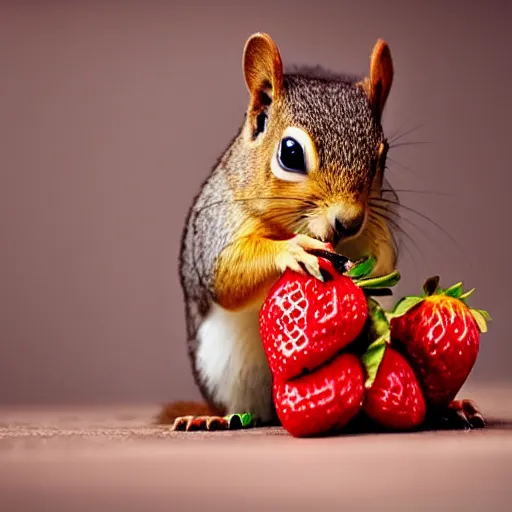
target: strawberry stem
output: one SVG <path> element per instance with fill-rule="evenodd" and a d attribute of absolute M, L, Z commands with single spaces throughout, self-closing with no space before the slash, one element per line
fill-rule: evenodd
<path fill-rule="evenodd" d="M 438 290 L 440 278 L 439 276 L 433 276 L 426 279 L 423 285 L 423 289 L 424 293 L 427 297 L 432 295 Z"/>

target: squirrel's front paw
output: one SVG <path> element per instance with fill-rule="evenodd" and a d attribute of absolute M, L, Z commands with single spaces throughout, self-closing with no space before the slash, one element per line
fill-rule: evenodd
<path fill-rule="evenodd" d="M 306 235 L 297 235 L 290 239 L 280 243 L 284 243 L 283 251 L 277 256 L 277 266 L 282 273 L 288 268 L 298 273 L 303 274 L 307 273 L 322 281 L 324 280 L 320 268 L 318 257 L 306 252 L 309 250 L 332 250 L 330 244 L 322 242 Z"/>

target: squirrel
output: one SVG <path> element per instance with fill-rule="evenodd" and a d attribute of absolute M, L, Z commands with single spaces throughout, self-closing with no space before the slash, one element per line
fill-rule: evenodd
<path fill-rule="evenodd" d="M 379 38 L 371 51 L 369 73 L 362 77 L 339 75 L 318 68 L 297 68 L 285 73 L 279 49 L 269 34 L 258 32 L 248 37 L 243 52 L 242 67 L 249 100 L 242 125 L 203 183 L 187 215 L 181 243 L 179 274 L 185 301 L 187 344 L 193 374 L 205 403 L 179 402 L 165 406 L 156 423 L 179 425 L 187 431 L 197 419 L 204 429 L 215 429 L 228 416 L 249 412 L 261 424 L 279 424 L 272 399 L 272 378 L 259 334 L 259 310 L 269 290 L 286 268 L 322 279 L 318 259 L 310 250 L 334 251 L 354 261 L 370 255 L 375 259 L 374 277 L 395 271 L 397 248 L 388 217 L 372 207 L 371 199 L 392 189 L 384 176 L 388 146 L 381 120 L 393 81 L 394 70 L 390 47 Z"/>
<path fill-rule="evenodd" d="M 243 53 L 243 70 L 249 101 L 243 124 L 204 182 L 188 213 L 182 239 L 179 270 L 185 301 L 188 351 L 194 376 L 206 404 L 178 403 L 167 406 L 160 416 L 159 423 L 170 423 L 181 417 L 209 416 L 214 417 L 249 412 L 262 423 L 276 421 L 271 390 L 272 378 L 259 336 L 258 311 L 269 289 L 287 267 L 322 279 L 317 256 L 308 253 L 309 249 L 334 250 L 354 260 L 371 254 L 376 260 L 375 275 L 388 273 L 395 269 L 396 251 L 390 227 L 385 219 L 370 211 L 368 197 L 381 194 L 388 146 L 381 124 L 382 113 L 393 81 L 393 65 L 389 46 L 379 39 L 371 52 L 369 76 L 360 78 L 333 74 L 318 68 L 299 68 L 290 73 L 284 73 L 280 52 L 274 40 L 267 33 L 254 33 L 246 41 Z"/>

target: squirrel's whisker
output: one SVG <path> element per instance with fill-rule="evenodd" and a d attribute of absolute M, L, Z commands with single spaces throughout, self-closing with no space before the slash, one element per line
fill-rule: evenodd
<path fill-rule="evenodd" d="M 369 217 L 367 222 L 370 227 L 375 229 L 376 232 L 379 232 L 382 228 L 382 220 L 388 223 L 391 228 L 390 230 L 393 246 L 396 252 L 398 252 L 398 248 L 399 244 L 396 238 L 396 234 L 394 230 L 400 231 L 400 228 L 398 226 L 394 226 L 386 220 L 383 216 L 371 214 Z M 406 245 L 404 247 L 413 260 L 412 254 L 410 250 Z M 400 257 L 397 253 L 397 262 Z"/>
<path fill-rule="evenodd" d="M 408 218 L 400 215 L 398 212 L 392 210 L 385 207 L 379 206 L 377 206 L 377 210 L 378 209 L 383 207 L 385 212 L 398 218 L 402 221 L 406 222 L 417 230 L 420 234 L 424 236 L 430 244 L 434 245 L 435 243 L 428 235 L 425 231 L 421 229 L 418 225 Z"/>
<path fill-rule="evenodd" d="M 431 224 L 442 232 L 458 249 L 465 258 L 466 254 L 464 250 L 451 234 L 431 218 L 415 209 L 404 205 L 396 201 L 380 197 L 370 197 L 369 201 L 384 204 L 394 205 L 395 206 L 417 215 Z"/>
<path fill-rule="evenodd" d="M 392 163 L 403 169 L 416 175 L 419 174 L 414 169 L 401 163 L 388 155 L 386 158 L 387 158 L 387 163 L 391 162 Z M 385 169 L 387 170 L 394 171 L 394 169 L 393 169 L 387 165 L 386 165 Z"/>
<path fill-rule="evenodd" d="M 383 188 L 379 191 L 383 192 L 406 193 L 424 194 L 427 195 L 452 196 L 455 195 L 451 193 L 447 193 L 432 191 L 415 190 L 411 189 L 389 189 Z"/>
<path fill-rule="evenodd" d="M 238 202 L 261 201 L 283 201 L 288 202 L 292 201 L 296 202 L 301 203 L 307 206 L 312 207 L 316 206 L 314 202 L 308 200 L 303 198 L 280 196 L 254 196 L 256 197 L 236 198 L 231 198 L 223 200 L 215 201 L 202 206 L 196 210 L 196 214 L 202 213 L 205 210 L 217 206 Z"/>
<path fill-rule="evenodd" d="M 417 243 L 411 235 L 401 226 L 394 220 L 390 218 L 383 212 L 376 211 L 374 210 L 370 215 L 369 222 L 374 222 L 377 228 L 381 228 L 380 227 L 377 222 L 376 224 L 374 220 L 379 218 L 383 219 L 391 226 L 392 230 L 394 230 L 407 239 L 414 247 L 419 253 L 423 263 L 427 266 L 427 263 L 420 248 Z M 413 253 L 407 244 L 403 243 L 403 247 L 407 252 L 410 256 L 416 272 L 418 275 L 418 268 L 417 263 L 415 257 Z M 395 237 L 393 237 L 394 242 L 396 246 L 401 245 L 397 242 Z M 400 258 L 400 251 L 397 251 L 397 262 Z M 372 214 L 375 216 L 372 218 Z"/>
<path fill-rule="evenodd" d="M 393 144 L 404 137 L 414 132 L 425 125 L 422 123 L 400 134 L 399 133 L 400 129 L 397 129 L 388 140 L 389 144 Z"/>
<path fill-rule="evenodd" d="M 405 220 L 407 222 L 412 226 L 419 230 L 422 234 L 426 236 L 419 228 L 418 226 L 408 219 L 404 217 L 399 216 L 397 213 L 387 209 L 384 209 L 378 206 L 374 206 L 372 211 L 379 216 L 384 219 L 398 231 L 403 235 L 408 237 L 418 251 L 422 252 L 418 244 L 412 237 L 408 232 L 406 232 L 405 228 L 399 224 L 397 218 L 401 221 Z M 395 218 L 392 218 L 394 214 Z"/>
<path fill-rule="evenodd" d="M 405 142 L 390 144 L 389 147 L 390 149 L 394 149 L 399 147 L 413 145 L 433 144 L 435 144 L 435 142 L 431 141 L 407 141 Z"/>

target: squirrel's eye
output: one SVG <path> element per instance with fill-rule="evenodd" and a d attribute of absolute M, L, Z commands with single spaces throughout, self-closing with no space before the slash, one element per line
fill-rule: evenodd
<path fill-rule="evenodd" d="M 271 160 L 271 172 L 279 180 L 290 182 L 302 182 L 308 179 L 311 172 L 317 169 L 317 158 L 314 143 L 308 132 L 301 128 L 294 126 L 288 126 L 281 136 Z"/>
<path fill-rule="evenodd" d="M 281 140 L 278 156 L 279 162 L 282 168 L 288 171 L 302 173 L 306 173 L 306 166 L 303 148 L 301 144 L 291 137 L 286 137 Z"/>

